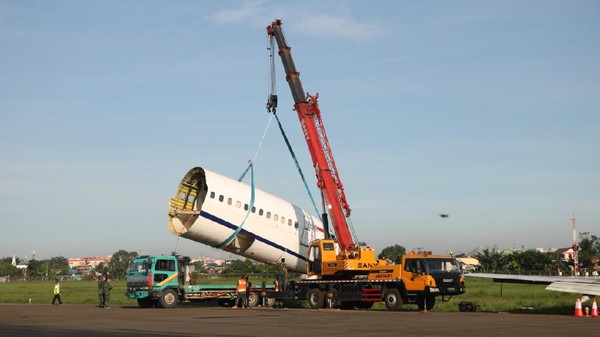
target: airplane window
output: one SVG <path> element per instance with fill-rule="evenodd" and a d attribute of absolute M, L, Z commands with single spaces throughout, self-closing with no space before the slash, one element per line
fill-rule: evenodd
<path fill-rule="evenodd" d="M 299 226 L 297 221 L 296 223 L 295 221 L 294 226 L 297 230 Z"/>
<path fill-rule="evenodd" d="M 246 210 L 247 211 L 249 207 L 248 204 L 244 204 L 244 210 Z"/>
<path fill-rule="evenodd" d="M 223 202 L 224 198 L 224 196 L 223 195 L 219 195 L 219 201 L 222 202 Z"/>
<path fill-rule="evenodd" d="M 279 216 L 276 214 L 275 213 L 273 217 L 274 221 L 278 221 Z"/>
<path fill-rule="evenodd" d="M 259 209 L 259 215 L 262 216 L 263 214 L 263 209 Z"/>
<path fill-rule="evenodd" d="M 292 226 L 292 220 L 290 219 L 288 219 L 288 226 Z"/>
<path fill-rule="evenodd" d="M 210 198 L 214 199 L 215 197 L 215 192 L 214 191 L 210 193 Z"/>
<path fill-rule="evenodd" d="M 252 207 L 252 213 L 256 213 L 256 208 L 254 207 Z"/>
<path fill-rule="evenodd" d="M 227 203 L 228 205 L 232 205 L 232 198 L 228 198 Z"/>
<path fill-rule="evenodd" d="M 240 201 L 236 201 L 236 206 L 237 208 L 241 208 L 241 202 Z"/>
<path fill-rule="evenodd" d="M 271 212 L 267 212 L 266 215 L 266 216 L 269 220 L 271 217 Z"/>
<path fill-rule="evenodd" d="M 281 219 L 281 223 L 284 224 L 285 224 L 285 217 L 282 216 Z"/>

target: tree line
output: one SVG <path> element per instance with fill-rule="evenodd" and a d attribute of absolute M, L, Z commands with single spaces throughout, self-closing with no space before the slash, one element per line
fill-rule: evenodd
<path fill-rule="evenodd" d="M 569 273 L 574 269 L 573 260 L 568 261 L 564 261 L 560 255 L 556 252 L 541 252 L 530 250 L 515 252 L 505 253 L 492 249 L 485 249 L 475 256 L 479 261 L 484 272 L 513 273 L 518 273 L 532 271 L 542 271 L 547 273 L 558 272 Z M 589 273 L 598 266 L 600 255 L 600 239 L 596 236 L 585 233 L 580 235 L 581 240 L 578 244 L 578 259 L 579 269 L 587 269 Z"/>
<path fill-rule="evenodd" d="M 27 268 L 22 270 L 12 265 L 12 257 L 7 257 L 0 259 L 0 276 L 8 276 L 16 278 L 34 279 L 45 278 L 51 279 L 60 276 L 68 275 L 70 270 L 67 257 L 58 256 L 42 260 L 32 259 L 27 262 Z M 94 272 L 100 274 L 109 275 L 114 278 L 123 278 L 127 273 L 129 262 L 138 255 L 136 252 L 130 252 L 123 250 L 119 250 L 112 255 L 111 262 L 107 264 L 101 263 L 96 266 Z M 91 278 L 95 277 L 95 275 L 87 275 Z M 17 264 L 22 261 L 17 260 Z"/>
<path fill-rule="evenodd" d="M 40 260 L 32 259 L 28 261 L 27 269 L 23 271 L 12 265 L 12 257 L 7 257 L 0 259 L 0 276 L 8 276 L 27 279 L 36 278 L 46 278 L 51 279 L 58 276 L 69 275 L 69 270 L 68 259 L 61 256 Z M 110 263 L 99 263 L 94 269 L 94 273 L 85 276 L 89 278 L 94 278 L 96 274 L 100 274 L 107 275 L 114 279 L 119 279 L 124 278 L 127 274 L 130 262 L 138 256 L 137 252 L 132 252 L 124 250 L 120 250 L 112 254 Z M 234 260 L 220 272 L 224 275 L 232 276 L 249 275 L 272 275 L 281 270 L 280 266 L 271 265 L 260 263 L 256 263 L 249 259 L 244 260 Z M 196 275 L 202 274 L 207 272 L 206 266 L 200 261 L 193 263 Z"/>
<path fill-rule="evenodd" d="M 537 271 L 552 272 L 556 271 L 569 272 L 572 268 L 572 262 L 563 262 L 557 252 L 539 252 L 531 250 L 506 254 L 493 249 L 486 249 L 475 256 L 479 261 L 484 272 L 514 272 Z M 50 278 L 69 274 L 68 258 L 58 256 L 49 259 L 39 260 L 33 259 L 28 262 L 28 267 L 24 272 L 11 264 L 13 258 L 7 257 L 0 259 L 0 276 L 22 277 L 31 278 L 46 277 Z M 578 245 L 579 267 L 591 270 L 600 263 L 600 237 L 582 232 Z M 249 275 L 272 275 L 282 270 L 281 266 L 256 263 L 251 260 L 234 260 L 222 270 L 221 274 L 230 276 Z M 131 252 L 124 250 L 119 250 L 112 254 L 111 262 L 107 264 L 101 263 L 96 266 L 95 273 L 109 275 L 113 278 L 124 278 L 127 273 L 130 261 L 138 256 L 137 252 Z M 381 259 L 386 259 L 397 264 L 401 263 L 402 256 L 406 254 L 406 247 L 396 244 L 384 248 L 377 257 Z M 206 273 L 206 267 L 200 262 L 195 262 L 196 274 Z"/>

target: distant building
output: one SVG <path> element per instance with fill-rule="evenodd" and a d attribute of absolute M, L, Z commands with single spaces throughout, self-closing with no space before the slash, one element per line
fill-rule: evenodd
<path fill-rule="evenodd" d="M 95 257 L 73 258 L 68 258 L 69 269 L 75 271 L 79 273 L 84 274 L 88 273 L 95 269 L 100 263 L 106 264 L 110 263 L 112 256 L 106 257 Z"/>
<path fill-rule="evenodd" d="M 568 247 L 570 248 L 560 248 L 555 251 L 560 255 L 562 261 L 568 262 L 572 260 L 573 260 L 573 254 L 574 252 L 572 247 Z"/>
<path fill-rule="evenodd" d="M 457 257 L 457 259 L 460 265 L 462 271 L 467 272 L 473 272 L 480 268 L 481 266 L 480 262 L 477 259 L 470 256 L 467 256 L 463 257 Z"/>
<path fill-rule="evenodd" d="M 210 266 L 222 267 L 226 264 L 226 260 L 222 259 L 217 259 L 210 257 L 208 257 L 204 256 L 206 257 L 201 257 L 197 259 L 192 259 L 191 262 L 194 263 L 198 261 L 201 261 L 204 265 L 205 266 L 209 267 Z"/>
<path fill-rule="evenodd" d="M 27 269 L 28 265 L 28 263 L 24 263 L 22 262 L 18 264 L 17 263 L 16 256 L 14 253 L 12 257 L 12 262 L 11 264 L 20 270 L 24 271 L 23 270 Z"/>

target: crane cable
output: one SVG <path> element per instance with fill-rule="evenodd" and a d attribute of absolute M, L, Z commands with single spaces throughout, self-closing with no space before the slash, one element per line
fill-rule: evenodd
<path fill-rule="evenodd" d="M 269 60 L 270 68 L 269 95 L 266 107 L 268 112 L 275 116 L 279 129 L 294 162 L 298 172 L 302 180 L 310 200 L 315 210 L 315 214 L 319 214 L 319 212 L 313 197 L 299 163 L 281 123 L 281 122 L 276 113 L 277 103 L 278 100 L 276 92 L 276 72 L 274 52 L 275 48 L 275 40 L 273 36 L 269 36 Z"/>
<path fill-rule="evenodd" d="M 239 233 L 241 231 L 254 207 L 255 199 L 255 188 L 254 171 L 253 164 L 257 157 L 261 148 L 269 127 L 272 121 L 272 115 L 268 121 L 264 131 L 254 155 L 253 159 L 248 161 L 248 166 L 237 181 L 241 182 L 245 176 L 250 170 L 251 182 L 251 189 L 250 202 L 245 216 L 241 224 L 237 228 L 229 237 L 219 244 L 214 246 L 216 248 L 221 248 L 229 244 Z"/>
<path fill-rule="evenodd" d="M 216 248 L 221 248 L 229 244 L 239 233 L 242 229 L 251 212 L 254 207 L 255 197 L 255 192 L 254 171 L 253 164 L 257 157 L 267 133 L 269 127 L 274 116 L 277 121 L 278 125 L 280 131 L 295 164 L 316 213 L 319 214 L 319 212 L 306 180 L 290 142 L 276 113 L 277 102 L 275 69 L 274 56 L 274 40 L 271 36 L 269 49 L 270 51 L 270 71 L 269 94 L 268 101 L 266 107 L 268 112 L 272 112 L 272 115 L 270 116 L 261 138 L 253 159 L 248 161 L 248 166 L 237 181 L 241 182 L 250 170 L 251 176 L 251 194 L 249 207 L 242 222 L 237 228 L 229 237 L 219 244 L 214 246 Z"/>
<path fill-rule="evenodd" d="M 237 228 L 229 237 L 219 244 L 213 247 L 221 248 L 229 244 L 239 233 L 242 229 L 253 208 L 254 208 L 255 194 L 254 171 L 253 164 L 257 157 L 261 148 L 266 135 L 273 118 L 274 114 L 270 116 L 254 155 L 253 159 L 249 161 L 247 167 L 237 181 L 241 182 L 250 170 L 251 176 L 251 192 L 250 203 L 245 216 L 241 224 Z M 273 94 L 275 89 L 275 80 L 272 76 L 269 86 L 269 90 L 271 94 L 269 101 L 270 102 L 272 97 L 275 97 L 275 107 L 276 105 L 276 95 Z M 270 62 L 271 73 L 274 74 L 274 62 L 272 56 Z M 272 41 L 271 46 L 271 56 L 274 45 Z M 269 103 L 267 104 L 267 109 L 270 110 Z"/>
<path fill-rule="evenodd" d="M 290 153 L 295 164 L 299 174 L 304 184 L 306 190 L 313 206 L 317 215 L 319 212 L 313 197 L 301 168 L 287 136 L 279 119 L 275 112 L 273 112 L 279 127 L 281 133 L 287 146 Z"/>

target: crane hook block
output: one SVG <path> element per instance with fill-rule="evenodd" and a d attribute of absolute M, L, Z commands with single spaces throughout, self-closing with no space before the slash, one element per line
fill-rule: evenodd
<path fill-rule="evenodd" d="M 266 106 L 268 112 L 275 112 L 276 110 L 278 99 L 277 95 L 271 94 L 268 99 Z"/>

